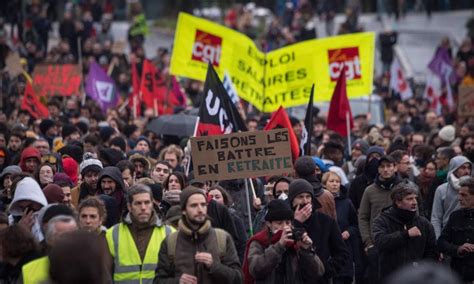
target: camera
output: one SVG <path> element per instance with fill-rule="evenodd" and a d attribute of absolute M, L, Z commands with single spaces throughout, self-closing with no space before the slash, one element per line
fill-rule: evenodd
<path fill-rule="evenodd" d="M 301 241 L 303 238 L 304 233 L 306 232 L 304 228 L 293 228 L 292 232 L 292 236 L 291 238 L 295 241 Z"/>

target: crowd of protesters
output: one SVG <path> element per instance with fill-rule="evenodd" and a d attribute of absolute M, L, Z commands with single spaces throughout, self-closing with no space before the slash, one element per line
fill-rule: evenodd
<path fill-rule="evenodd" d="M 259 177 L 251 180 L 257 195 L 245 191 L 244 180 L 208 181 L 196 179 L 192 171 L 188 172 L 189 150 L 186 137 L 162 136 L 145 129 L 153 117 L 153 110 L 143 109 L 143 116 L 136 118 L 125 104 L 131 88 L 130 61 L 141 64 L 146 57 L 143 46 L 145 34 L 129 32 L 130 54 L 112 52 L 114 37 L 111 31 L 113 8 L 109 2 L 89 0 L 66 4 L 59 23 L 60 41 L 49 45 L 48 34 L 56 17 L 46 1 L 32 1 L 26 6 L 27 16 L 24 25 L 18 23 L 7 31 L 5 22 L 0 22 L 0 69 L 4 70 L 9 53 L 18 52 L 25 72 L 13 78 L 6 70 L 1 72 L 0 152 L 0 283 L 105 283 L 116 282 L 139 283 L 320 283 L 404 283 L 415 278 L 432 283 L 474 282 L 474 181 L 472 168 L 474 160 L 474 122 L 471 117 L 458 117 L 454 109 L 444 106 L 438 114 L 420 92 L 405 102 L 389 88 L 389 71 L 375 81 L 376 91 L 385 100 L 386 125 L 371 125 L 369 115 L 355 116 L 350 146 L 339 134 L 327 129 L 324 114 L 320 113 L 313 121 L 312 153 L 294 160 L 294 172 L 284 176 Z M 81 63 L 85 75 L 91 62 L 96 62 L 106 70 L 110 69 L 121 97 L 118 107 L 104 114 L 94 101 L 88 98 L 83 103 L 81 96 L 47 98 L 48 118 L 35 119 L 19 106 L 29 77 L 38 63 Z M 310 24 L 315 12 L 309 1 L 287 2 L 280 17 L 273 19 L 262 35 L 252 34 L 250 13 L 243 7 L 226 12 L 225 24 L 264 42 L 263 48 L 270 50 L 299 41 L 316 37 L 315 27 Z M 438 47 L 448 49 L 455 62 L 458 79 L 452 86 L 454 101 L 460 85 L 474 85 L 474 51 L 472 37 L 466 39 L 457 51 L 445 40 Z M 190 100 L 189 108 L 200 106 L 203 88 L 202 82 L 183 79 L 180 86 Z M 153 61 L 164 81 L 169 80 L 170 50 L 159 47 Z M 347 6 L 348 19 L 339 29 L 340 33 L 360 31 L 357 22 L 358 6 Z M 263 130 L 269 115 L 247 112 L 248 131 Z M 325 17 L 328 34 L 333 34 L 335 9 L 329 1 L 322 1 L 321 15 Z M 303 122 L 291 116 L 292 128 L 300 141 Z M 143 12 L 139 3 L 131 1 L 130 19 Z M 390 276 L 405 265 L 411 265 L 405 272 Z M 246 193 L 252 202 L 247 209 Z M 389 43 L 383 55 L 392 51 Z M 431 264 L 418 264 L 431 259 Z"/>

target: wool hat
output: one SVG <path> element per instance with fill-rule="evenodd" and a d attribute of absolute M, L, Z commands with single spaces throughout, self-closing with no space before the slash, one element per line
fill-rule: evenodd
<path fill-rule="evenodd" d="M 303 156 L 298 158 L 295 162 L 294 167 L 295 170 L 297 175 L 302 178 L 311 176 L 315 174 L 316 166 L 316 165 L 313 159 L 309 156 Z"/>
<path fill-rule="evenodd" d="M 77 132 L 78 133 L 80 132 L 78 128 L 75 126 L 71 124 L 67 124 L 62 127 L 62 136 L 63 138 L 67 137 L 72 134 Z"/>
<path fill-rule="evenodd" d="M 328 171 L 328 165 L 325 164 L 324 161 L 317 157 L 312 157 L 313 160 L 316 166 L 320 169 L 322 173 L 324 173 Z"/>
<path fill-rule="evenodd" d="M 180 194 L 180 204 L 181 210 L 185 210 L 187 202 L 187 201 L 189 198 L 191 196 L 195 194 L 201 194 L 207 201 L 207 197 L 203 190 L 192 186 L 187 186 Z"/>
<path fill-rule="evenodd" d="M 357 139 L 352 143 L 351 148 L 352 149 L 356 148 L 358 149 L 365 155 L 367 152 L 369 148 L 369 146 L 367 142 L 365 140 L 361 139 Z"/>
<path fill-rule="evenodd" d="M 54 203 L 60 203 L 63 201 L 64 197 L 65 196 L 63 191 L 59 185 L 52 183 L 53 184 L 48 184 L 43 190 L 43 192 L 49 204 Z"/>
<path fill-rule="evenodd" d="M 71 144 L 69 144 L 60 148 L 58 152 L 63 156 L 66 155 L 74 159 L 78 164 L 82 162 L 84 152 L 82 148 L 79 146 Z"/>
<path fill-rule="evenodd" d="M 51 128 L 55 126 L 55 122 L 53 120 L 49 119 L 46 119 L 42 120 L 39 126 L 40 130 L 43 135 L 45 135 L 47 131 Z"/>
<path fill-rule="evenodd" d="M 149 139 L 144 136 L 140 136 L 136 141 L 135 145 L 137 145 L 140 141 L 144 141 L 149 145 L 147 146 L 151 147 L 151 143 L 150 143 Z"/>
<path fill-rule="evenodd" d="M 65 186 L 73 187 L 73 183 L 71 179 L 66 173 L 60 172 L 58 173 L 56 173 L 53 177 L 53 183 L 58 185 L 62 187 Z"/>
<path fill-rule="evenodd" d="M 23 171 L 22 170 L 19 166 L 15 165 L 10 165 L 12 166 L 8 166 L 5 168 L 3 170 L 0 174 L 0 180 L 4 178 L 4 176 L 9 174 L 11 175 L 15 174 L 19 174 Z"/>
<path fill-rule="evenodd" d="M 90 170 L 96 172 L 100 172 L 103 168 L 102 162 L 94 157 L 92 153 L 88 152 L 86 153 L 85 153 L 83 157 L 83 161 L 80 165 L 80 172 L 83 177 L 86 173 L 86 172 Z"/>
<path fill-rule="evenodd" d="M 69 207 L 63 204 L 55 204 L 46 209 L 43 216 L 42 220 L 43 224 L 48 222 L 53 218 L 59 216 L 69 216 L 74 217 L 74 211 Z"/>
<path fill-rule="evenodd" d="M 275 199 L 270 202 L 267 206 L 268 210 L 266 215 L 265 216 L 265 221 L 269 221 L 270 222 L 274 221 L 287 220 L 293 220 L 293 212 L 290 207 L 288 203 L 286 201 L 278 199 Z"/>
<path fill-rule="evenodd" d="M 182 215 L 182 211 L 180 206 L 178 205 L 173 205 L 167 212 L 165 218 L 166 223 L 168 223 L 168 224 L 177 222 L 181 217 Z"/>
<path fill-rule="evenodd" d="M 455 130 L 454 126 L 450 125 L 446 125 L 440 130 L 438 134 L 439 138 L 446 142 L 452 142 L 455 140 L 456 136 Z"/>
<path fill-rule="evenodd" d="M 368 148 L 366 155 L 368 157 L 373 153 L 378 153 L 380 156 L 384 156 L 385 154 L 385 152 L 383 148 L 379 146 L 372 146 Z"/>
<path fill-rule="evenodd" d="M 297 195 L 304 193 L 309 193 L 314 201 L 314 191 L 312 185 L 307 181 L 303 179 L 294 179 L 289 186 L 289 197 L 288 195 L 289 204 L 292 204 L 292 202 Z"/>

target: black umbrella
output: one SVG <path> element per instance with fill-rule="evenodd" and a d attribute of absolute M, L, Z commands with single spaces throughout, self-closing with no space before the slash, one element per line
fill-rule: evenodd
<path fill-rule="evenodd" d="M 146 129 L 151 131 L 158 135 L 171 135 L 180 137 L 189 136 L 187 137 L 193 136 L 196 122 L 197 120 L 197 116 L 178 113 L 180 114 L 167 115 L 163 115 L 153 120 L 147 125 Z"/>

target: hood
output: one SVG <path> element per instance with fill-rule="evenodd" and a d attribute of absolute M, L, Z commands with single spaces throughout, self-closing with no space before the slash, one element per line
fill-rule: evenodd
<path fill-rule="evenodd" d="M 319 179 L 315 176 L 311 176 L 303 178 L 308 181 L 312 186 L 313 188 L 315 198 L 316 197 L 320 196 L 324 191 L 321 183 Z"/>
<path fill-rule="evenodd" d="M 27 147 L 22 151 L 20 159 L 20 166 L 23 171 L 27 170 L 26 169 L 25 164 L 26 159 L 31 158 L 35 158 L 38 160 L 38 164 L 42 163 L 41 162 L 41 155 L 39 151 L 36 148 L 32 147 Z"/>
<path fill-rule="evenodd" d="M 29 177 L 24 177 L 16 186 L 15 191 L 11 205 L 9 210 L 12 215 L 17 216 L 21 216 L 23 213 L 17 205 L 18 201 L 27 200 L 33 201 L 45 207 L 48 203 L 44 194 L 41 189 L 39 185 L 33 178 Z"/>
<path fill-rule="evenodd" d="M 99 192 L 103 192 L 101 186 L 101 182 L 104 177 L 108 177 L 112 179 L 116 182 L 118 187 L 116 190 L 120 190 L 125 191 L 125 184 L 123 180 L 121 172 L 117 167 L 109 166 L 104 168 L 103 169 L 100 173 L 98 180 L 97 188 Z"/>
<path fill-rule="evenodd" d="M 448 176 L 454 172 L 464 164 L 467 163 L 471 165 L 471 169 L 472 167 L 472 162 L 467 158 L 463 156 L 456 156 L 450 160 L 448 168 Z"/>

